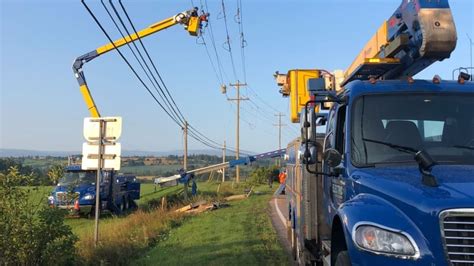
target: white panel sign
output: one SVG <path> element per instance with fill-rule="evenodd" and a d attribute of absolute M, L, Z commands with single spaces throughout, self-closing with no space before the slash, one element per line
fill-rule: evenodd
<path fill-rule="evenodd" d="M 100 130 L 100 125 L 99 120 L 106 121 L 105 126 L 106 126 L 104 138 L 109 138 L 108 141 L 116 141 L 120 138 L 122 129 L 122 117 L 103 117 L 97 118 L 89 117 L 84 119 L 84 132 L 83 130 L 84 138 L 88 141 L 97 141 L 99 137 Z"/>
<path fill-rule="evenodd" d="M 121 162 L 121 143 L 116 143 L 113 145 L 105 145 L 103 155 L 104 160 L 103 169 L 109 169 L 120 170 Z M 97 170 L 98 164 L 98 145 L 94 145 L 87 143 L 83 143 L 83 149 L 82 153 L 83 155 L 81 168 L 84 170 Z"/>

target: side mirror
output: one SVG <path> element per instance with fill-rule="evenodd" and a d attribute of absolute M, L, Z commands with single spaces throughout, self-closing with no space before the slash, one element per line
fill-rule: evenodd
<path fill-rule="evenodd" d="M 315 164 L 317 161 L 317 147 L 313 145 L 310 145 L 306 151 L 305 149 L 304 156 L 304 163 L 309 164 Z"/>
<path fill-rule="evenodd" d="M 329 167 L 334 168 L 338 166 L 341 162 L 342 161 L 342 157 L 341 155 L 336 149 L 330 148 L 331 149 L 327 149 L 324 153 L 324 159 L 326 163 L 327 163 Z"/>

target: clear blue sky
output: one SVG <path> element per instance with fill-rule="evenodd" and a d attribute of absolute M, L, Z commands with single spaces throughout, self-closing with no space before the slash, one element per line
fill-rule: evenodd
<path fill-rule="evenodd" d="M 1 70 L 0 148 L 79 151 L 83 141 L 82 130 L 83 118 L 89 116 L 71 69 L 72 59 L 107 42 L 79 1 L 49 0 L 41 1 L 1 0 Z M 242 0 L 244 31 L 248 45 L 245 49 L 246 57 L 247 82 L 253 90 L 242 90 L 253 102 L 242 102 L 241 148 L 257 152 L 273 150 L 278 147 L 278 130 L 271 124 L 277 122 L 274 112 L 260 98 L 277 110 L 288 114 L 288 100 L 281 98 L 272 75 L 277 70 L 284 72 L 292 68 L 322 68 L 330 70 L 346 68 L 383 21 L 389 17 L 400 4 L 400 0 L 358 1 L 348 0 L 268 1 Z M 231 105 L 220 92 L 219 85 L 203 46 L 196 43 L 179 25 L 143 40 L 180 108 L 191 124 L 212 139 L 221 142 L 226 138 L 228 145 L 235 146 L 235 105 Z M 123 116 L 124 126 L 121 141 L 123 149 L 132 150 L 159 151 L 182 149 L 182 132 L 158 107 L 114 51 L 86 64 L 84 69 L 91 91 L 102 114 L 108 116 Z M 450 59 L 436 64 L 419 74 L 416 78 L 430 78 L 435 74 L 450 80 L 452 68 L 469 65 L 469 42 L 467 34 L 474 38 L 474 2 L 470 0 L 450 0 L 451 6 L 458 32 L 458 45 Z M 138 29 L 192 7 L 191 1 L 162 0 L 158 1 L 123 1 Z M 225 32 L 220 1 L 208 0 L 217 48 L 228 77 L 225 83 L 234 82 L 228 53 L 221 47 L 225 40 Z M 238 75 L 242 80 L 238 28 L 233 18 L 236 13 L 236 0 L 225 0 L 229 29 Z M 99 1 L 87 1 L 114 38 L 119 37 Z M 292 129 L 286 127 L 283 134 L 283 144 L 296 137 L 297 125 L 292 125 Z M 201 149 L 202 145 L 190 139 L 190 149 Z M 228 88 L 229 96 L 235 97 L 235 90 Z M 195 6 L 200 6 L 199 0 L 193 0 Z M 133 61 L 125 47 L 124 53 Z M 283 122 L 290 124 L 287 115 Z M 209 43 L 209 32 L 205 38 Z"/>

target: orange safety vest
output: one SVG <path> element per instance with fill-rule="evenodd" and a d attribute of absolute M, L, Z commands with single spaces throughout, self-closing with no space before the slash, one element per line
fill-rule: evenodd
<path fill-rule="evenodd" d="M 279 180 L 280 184 L 286 183 L 285 182 L 286 178 L 286 174 L 283 172 L 282 171 L 279 175 Z"/>

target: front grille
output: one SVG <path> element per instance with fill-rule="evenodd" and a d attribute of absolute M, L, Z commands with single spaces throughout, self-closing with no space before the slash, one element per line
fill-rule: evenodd
<path fill-rule="evenodd" d="M 68 205 L 74 205 L 74 201 L 79 198 L 79 194 L 78 192 L 72 193 L 62 192 L 58 192 L 57 191 L 56 196 L 57 205 L 61 206 Z"/>
<path fill-rule="evenodd" d="M 474 265 L 474 209 L 457 209 L 441 212 L 441 227 L 444 238 L 444 246 L 447 258 L 451 265 L 458 266 Z"/>

